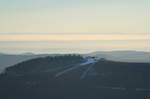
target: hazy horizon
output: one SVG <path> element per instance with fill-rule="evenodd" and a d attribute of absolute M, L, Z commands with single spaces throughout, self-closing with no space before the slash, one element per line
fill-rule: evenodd
<path fill-rule="evenodd" d="M 1 33 L 0 36 L 0 52 L 7 53 L 24 53 L 28 52 L 39 53 L 85 53 L 97 51 L 103 51 L 122 50 L 129 50 L 146 51 L 150 52 L 150 47 L 148 46 L 150 43 L 150 34 L 145 33 L 139 33 L 133 34 L 135 33 L 130 34 L 126 33 L 82 33 L 36 33 Z"/>
<path fill-rule="evenodd" d="M 150 1 L 148 0 L 136 1 L 138 0 L 75 0 L 16 0 L 4 0 L 0 2 L 0 52 L 9 53 L 22 53 L 26 52 L 43 53 L 84 53 L 97 51 L 118 50 L 129 50 L 146 51 L 150 51 L 150 47 L 148 46 L 150 43 L 150 28 L 149 30 L 150 22 Z"/>

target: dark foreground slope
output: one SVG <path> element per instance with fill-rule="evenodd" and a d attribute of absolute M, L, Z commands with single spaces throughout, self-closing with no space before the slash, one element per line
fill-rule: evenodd
<path fill-rule="evenodd" d="M 71 55 L 67 55 L 65 56 L 49 57 L 43 58 L 39 58 L 24 62 L 8 68 L 6 69 L 5 73 L 0 75 L 0 98 L 5 99 L 150 99 L 150 63 L 130 63 L 116 62 L 104 60 L 99 60 L 95 63 L 89 64 L 83 66 L 79 65 L 85 61 L 81 56 Z"/>

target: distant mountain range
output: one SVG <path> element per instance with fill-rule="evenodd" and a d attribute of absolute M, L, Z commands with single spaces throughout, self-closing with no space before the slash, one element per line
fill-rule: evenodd
<path fill-rule="evenodd" d="M 150 63 L 150 52 L 135 51 L 99 51 L 95 52 L 92 53 L 86 54 L 88 56 L 94 56 L 100 58 L 105 58 L 109 60 L 117 61 L 124 62 L 131 62 L 142 63 L 140 62 L 145 63 Z"/>
<path fill-rule="evenodd" d="M 79 55 L 62 55 L 60 56 L 53 56 L 37 58 L 22 62 L 12 66 L 8 67 L 0 76 L 0 93 L 1 93 L 0 97 L 3 99 L 150 99 L 150 81 L 149 77 L 150 73 L 150 63 L 137 63 L 119 62 L 111 61 L 104 59 L 96 59 L 93 57 L 89 57 L 85 58 Z"/>

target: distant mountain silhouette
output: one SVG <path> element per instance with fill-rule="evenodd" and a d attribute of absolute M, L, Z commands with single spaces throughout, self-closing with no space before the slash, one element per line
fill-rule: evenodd
<path fill-rule="evenodd" d="M 23 62 L 7 68 L 4 73 L 0 74 L 0 93 L 1 93 L 0 97 L 3 99 L 150 99 L 150 63 L 137 63 L 117 62 L 111 61 L 104 59 L 96 59 L 93 57 L 84 58 L 79 55 L 63 55 L 65 56 L 60 56 L 48 57 L 38 58 Z"/>
<path fill-rule="evenodd" d="M 99 51 L 95 52 L 92 53 L 86 54 L 88 56 L 95 56 L 99 58 L 104 58 L 115 61 L 126 62 L 131 62 L 142 63 L 140 62 L 145 63 L 150 63 L 150 53 L 149 52 L 135 51 Z"/>

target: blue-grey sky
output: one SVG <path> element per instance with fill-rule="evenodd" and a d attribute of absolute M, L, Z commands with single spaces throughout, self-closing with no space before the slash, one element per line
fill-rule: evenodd
<path fill-rule="evenodd" d="M 82 33 L 91 32 L 89 33 L 98 32 L 102 32 L 104 33 L 109 32 L 138 33 L 149 33 L 150 31 L 149 27 L 150 25 L 150 0 L 0 0 L 0 32 L 3 33 L 20 32 L 18 33 L 26 32 L 35 33 L 39 32 L 54 33 Z"/>

